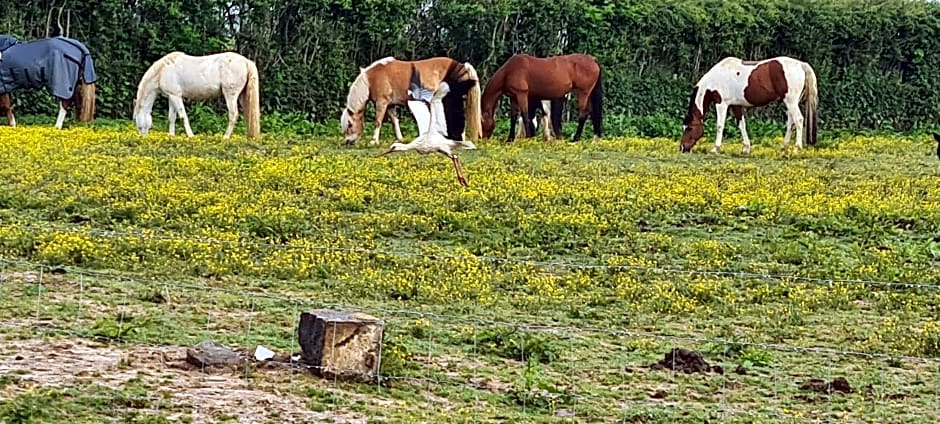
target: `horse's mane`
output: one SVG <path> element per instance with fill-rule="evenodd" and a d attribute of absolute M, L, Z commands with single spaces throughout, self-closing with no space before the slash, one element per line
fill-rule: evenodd
<path fill-rule="evenodd" d="M 689 104 L 686 116 L 684 122 L 685 126 L 691 125 L 693 117 L 693 111 L 695 107 L 695 102 L 699 88 L 699 86 L 697 85 L 692 88 L 690 97 Z"/>
<path fill-rule="evenodd" d="M 368 101 L 370 96 L 370 88 L 367 70 L 362 70 L 350 86 L 349 92 L 347 97 L 346 108 L 351 111 L 357 112 L 363 109 Z"/>
<path fill-rule="evenodd" d="M 158 77 L 164 68 L 168 65 L 174 63 L 176 59 L 185 53 L 180 52 L 171 52 L 153 63 L 144 74 L 139 82 L 134 104 L 134 113 L 135 117 L 139 110 L 141 101 L 144 94 L 144 86 L 156 77 Z"/>
<path fill-rule="evenodd" d="M 507 60 L 504 64 L 499 67 L 489 78 L 488 82 L 482 88 L 482 96 L 481 101 L 484 109 L 494 107 L 497 100 L 503 92 L 504 88 L 503 86 L 509 62 L 511 61 Z M 479 82 L 482 86 L 482 81 Z"/>

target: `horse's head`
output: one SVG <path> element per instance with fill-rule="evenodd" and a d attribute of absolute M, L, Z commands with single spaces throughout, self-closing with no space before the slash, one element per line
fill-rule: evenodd
<path fill-rule="evenodd" d="M 703 137 L 704 133 L 704 126 L 700 120 L 684 126 L 684 130 L 680 142 L 680 152 L 685 153 L 690 152 L 699 139 Z"/>
<path fill-rule="evenodd" d="M 340 120 L 340 124 L 344 134 L 346 144 L 352 144 L 356 142 L 363 132 L 364 122 L 364 110 L 357 112 L 350 111 L 349 108 L 344 108 Z"/>
<path fill-rule="evenodd" d="M 152 116 L 150 113 L 146 113 L 142 111 L 136 110 L 136 101 L 135 104 L 135 109 L 134 120 L 138 131 L 140 135 L 145 136 L 149 134 L 149 131 L 152 127 Z"/>
<path fill-rule="evenodd" d="M 704 118 L 705 114 L 712 104 L 720 102 L 721 98 L 717 91 L 706 89 L 700 98 L 699 93 L 699 86 L 694 86 L 691 92 L 687 114 L 684 121 L 684 128 L 680 143 L 680 152 L 685 153 L 690 152 L 697 142 L 704 134 Z"/>
<path fill-rule="evenodd" d="M 495 120 L 492 112 L 488 111 L 484 111 L 481 113 L 482 133 L 482 138 L 490 138 L 495 128 Z"/>

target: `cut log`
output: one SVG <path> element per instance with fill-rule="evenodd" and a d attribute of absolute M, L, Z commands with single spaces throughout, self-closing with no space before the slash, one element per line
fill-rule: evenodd
<path fill-rule="evenodd" d="M 326 310 L 313 310 L 301 313 L 298 328 L 298 339 L 302 352 L 302 359 L 316 375 L 323 377 L 365 381 L 375 380 L 379 374 L 381 344 L 385 323 L 374 317 L 361 313 Z"/>

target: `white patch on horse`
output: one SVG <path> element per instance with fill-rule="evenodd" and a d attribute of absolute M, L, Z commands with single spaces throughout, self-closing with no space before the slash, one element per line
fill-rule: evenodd
<path fill-rule="evenodd" d="M 366 72 L 377 66 L 387 64 L 395 60 L 396 60 L 393 56 L 390 56 L 383 58 L 376 61 L 364 68 L 361 68 L 361 72 Z"/>

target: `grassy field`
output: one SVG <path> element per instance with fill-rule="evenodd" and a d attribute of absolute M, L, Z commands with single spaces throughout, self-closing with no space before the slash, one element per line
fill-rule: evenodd
<path fill-rule="evenodd" d="M 722 156 L 705 154 L 711 146 L 701 143 L 694 154 L 680 155 L 675 140 L 622 138 L 577 144 L 485 141 L 461 156 L 470 187 L 459 187 L 447 158 L 414 154 L 377 158 L 378 148 L 341 148 L 340 140 L 282 136 L 223 141 L 217 136 L 140 138 L 131 130 L 0 127 L 0 255 L 5 258 L 0 289 L 0 423 L 73 421 L 190 422 L 214 421 L 423 422 L 796 422 L 817 419 L 842 422 L 933 422 L 940 389 L 940 167 L 929 137 L 842 137 L 799 152 L 780 152 L 781 137 L 757 140 L 751 156 L 740 156 L 740 139 L 727 140 Z M 233 374 L 205 375 L 175 368 L 166 358 L 207 337 L 242 349 L 261 344 L 281 352 L 297 351 L 295 328 L 300 311 L 320 307 L 353 308 L 387 321 L 381 385 L 322 380 L 300 371 L 255 367 Z M 697 351 L 724 372 L 687 373 L 650 368 L 675 346 Z M 822 393 L 812 389 L 841 376 L 852 386 L 849 393 Z"/>

